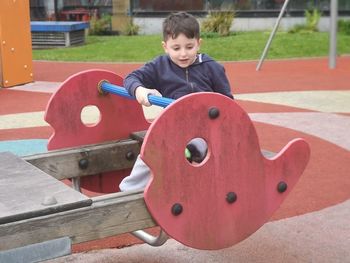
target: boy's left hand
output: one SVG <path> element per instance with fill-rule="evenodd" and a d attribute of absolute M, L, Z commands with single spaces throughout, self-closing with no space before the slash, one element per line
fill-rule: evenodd
<path fill-rule="evenodd" d="M 149 107 L 147 106 L 151 106 L 151 105 L 148 99 L 148 95 L 153 95 L 162 97 L 158 90 L 154 89 L 148 89 L 144 87 L 140 86 L 135 90 L 135 96 L 138 102 L 143 105 Z"/>

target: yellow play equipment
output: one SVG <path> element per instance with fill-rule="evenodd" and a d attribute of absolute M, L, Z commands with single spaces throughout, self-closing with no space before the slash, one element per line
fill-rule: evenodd
<path fill-rule="evenodd" d="M 0 87 L 6 88 L 22 84 L 28 83 L 33 81 L 32 56 L 30 21 L 29 6 L 29 1 L 7 0 L 1 0 L 0 3 Z"/>

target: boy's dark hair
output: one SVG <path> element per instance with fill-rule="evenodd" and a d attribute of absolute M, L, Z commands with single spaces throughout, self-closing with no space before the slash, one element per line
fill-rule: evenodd
<path fill-rule="evenodd" d="M 165 41 L 170 37 L 174 39 L 178 37 L 178 35 L 182 33 L 183 34 L 188 38 L 194 38 L 199 39 L 200 37 L 200 27 L 198 22 L 194 16 L 185 12 L 179 12 L 177 13 L 173 13 L 171 14 L 164 20 L 163 25 L 163 40 Z"/>

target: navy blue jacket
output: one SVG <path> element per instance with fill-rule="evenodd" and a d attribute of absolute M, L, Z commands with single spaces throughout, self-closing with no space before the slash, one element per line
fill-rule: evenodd
<path fill-rule="evenodd" d="M 198 54 L 195 62 L 186 68 L 182 68 L 172 62 L 168 55 L 162 55 L 147 63 L 139 69 L 134 71 L 127 76 L 124 81 L 124 86 L 131 96 L 135 96 L 135 89 L 139 86 L 152 89 L 156 89 L 165 97 L 173 99 L 177 99 L 185 95 L 196 92 L 216 92 L 227 96 L 233 98 L 228 80 L 225 74 L 224 67 L 205 54 Z"/>

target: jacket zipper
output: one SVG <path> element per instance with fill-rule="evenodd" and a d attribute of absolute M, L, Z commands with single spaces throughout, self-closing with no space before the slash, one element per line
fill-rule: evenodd
<path fill-rule="evenodd" d="M 189 82 L 189 74 L 188 69 L 187 67 L 185 72 L 186 76 L 186 82 L 189 84 L 191 89 L 191 93 L 195 92 L 194 91 L 193 87 L 193 83 Z"/>

